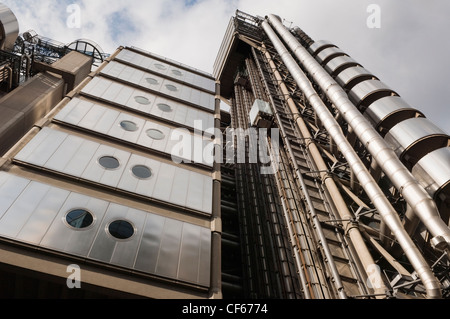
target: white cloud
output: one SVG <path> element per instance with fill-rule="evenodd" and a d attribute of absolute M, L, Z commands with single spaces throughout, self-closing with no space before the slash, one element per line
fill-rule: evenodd
<path fill-rule="evenodd" d="M 450 131 L 450 115 L 447 102 L 450 98 L 446 77 L 450 67 L 450 44 L 446 33 L 450 28 L 446 13 L 450 11 L 450 2 L 443 0 L 424 1 L 414 0 L 398 2 L 385 0 L 276 0 L 201 0 L 195 1 L 173 0 L 124 0 L 40 0 L 4 0 L 3 3 L 10 7 L 18 17 L 21 32 L 33 29 L 39 34 L 68 44 L 76 39 L 85 38 L 95 41 L 106 51 L 112 53 L 119 45 L 133 45 L 205 71 L 211 73 L 213 64 L 229 21 L 237 9 L 253 15 L 264 16 L 272 12 L 301 28 L 315 40 L 327 39 L 332 41 L 399 93 L 411 105 L 419 109 L 445 130 Z M 381 29 L 367 29 L 366 21 L 369 14 L 366 10 L 370 3 L 377 3 L 381 8 Z M 71 2 L 81 6 L 81 25 L 79 29 L 66 27 L 68 15 L 66 8 Z"/>

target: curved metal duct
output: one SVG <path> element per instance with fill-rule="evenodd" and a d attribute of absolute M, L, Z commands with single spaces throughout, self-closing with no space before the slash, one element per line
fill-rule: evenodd
<path fill-rule="evenodd" d="M 376 131 L 352 103 L 345 92 L 308 52 L 307 50 L 302 47 L 291 33 L 284 27 L 282 23 L 273 16 L 269 16 L 269 20 L 289 46 L 301 63 L 312 76 L 336 107 L 364 145 L 394 185 L 400 192 L 411 207 L 433 236 L 432 243 L 437 248 L 444 248 L 448 249 L 450 246 L 450 229 L 441 219 L 435 203 L 414 177 L 400 161 L 381 136 Z"/>
<path fill-rule="evenodd" d="M 336 80 L 343 88 L 347 90 L 351 90 L 356 85 L 363 81 L 377 79 L 371 72 L 360 66 L 356 66 L 345 69 L 336 76 Z"/>
<path fill-rule="evenodd" d="M 317 54 L 317 60 L 323 65 L 327 64 L 327 63 L 335 57 L 347 55 L 342 50 L 336 47 L 330 47 L 320 51 L 321 52 Z"/>
<path fill-rule="evenodd" d="M 445 203 L 447 208 L 449 207 L 450 199 L 450 167 L 448 164 L 450 161 L 450 147 L 445 147 L 436 150 L 426 155 L 413 167 L 412 171 L 419 181 L 431 196 L 435 199 L 438 204 Z M 449 224 L 449 210 L 443 210 L 441 210 L 442 219 Z"/>
<path fill-rule="evenodd" d="M 321 51 L 327 48 L 332 47 L 336 47 L 334 44 L 329 41 L 325 40 L 319 40 L 310 45 L 309 49 L 308 49 L 310 53 L 314 56 L 315 56 Z"/>
<path fill-rule="evenodd" d="M 407 119 L 418 117 L 424 117 L 424 115 L 419 111 L 413 108 L 408 104 L 399 96 L 387 96 L 372 102 L 365 112 L 364 115 L 380 134 L 380 135 L 384 137 L 390 129 L 399 123 Z"/>
<path fill-rule="evenodd" d="M 262 26 L 289 71 L 320 119 L 322 123 L 346 158 L 351 168 L 380 214 L 383 219 L 394 234 L 405 253 L 418 274 L 427 290 L 428 298 L 441 298 L 441 293 L 440 284 L 434 276 L 431 270 L 413 242 L 406 232 L 398 216 L 393 208 L 344 135 L 339 125 L 327 108 L 322 100 L 314 89 L 311 83 L 292 56 L 289 53 L 267 22 L 263 21 Z M 294 46 L 299 42 L 291 35 L 292 39 L 288 36 L 289 32 L 274 16 L 269 16 L 270 23 L 274 26 L 285 41 Z M 296 53 L 300 51 L 304 52 L 312 59 L 311 63 L 315 63 L 314 67 L 309 69 L 310 73 L 314 76 L 325 76 L 318 70 L 321 70 L 329 76 L 326 72 L 309 54 L 303 47 L 298 48 L 292 48 Z M 398 161 L 394 154 L 391 154 L 393 158 Z M 300 59 L 303 63 L 305 59 Z M 335 86 L 339 86 L 333 81 Z M 369 127 L 373 129 L 368 122 Z"/>
<path fill-rule="evenodd" d="M 352 88 L 348 94 L 349 98 L 360 111 L 362 114 L 366 110 L 368 106 L 375 101 L 385 96 L 398 95 L 398 94 L 381 81 L 377 80 L 367 80 L 362 82 L 361 82 Z"/>
<path fill-rule="evenodd" d="M 0 4 L 0 50 L 12 51 L 14 47 L 15 42 L 18 37 L 19 33 L 19 26 L 18 21 L 16 17 L 12 11 L 6 6 L 4 4 Z"/>
<path fill-rule="evenodd" d="M 449 145 L 450 138 L 447 134 L 425 117 L 421 117 L 419 118 L 413 118 L 402 121 L 396 125 L 386 134 L 385 139 L 391 146 L 394 151 L 403 163 L 410 169 L 423 157 L 427 154 L 435 150 Z"/>
<path fill-rule="evenodd" d="M 331 60 L 325 65 L 325 69 L 333 76 L 334 76 L 346 69 L 351 67 L 358 66 L 360 65 L 354 60 L 350 57 L 345 55 L 346 56 L 340 56 L 336 57 Z"/>

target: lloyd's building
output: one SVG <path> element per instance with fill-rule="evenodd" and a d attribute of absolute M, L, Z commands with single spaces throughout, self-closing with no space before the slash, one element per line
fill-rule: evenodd
<path fill-rule="evenodd" d="M 230 20 L 211 75 L 135 47 L 122 47 L 106 55 L 96 43 L 82 38 L 67 45 L 29 31 L 20 34 L 17 19 L 7 7 L 0 5 L 1 36 L 0 67 L 0 298 L 94 298 L 217 299 L 222 298 L 329 299 L 450 298 L 449 226 L 450 204 L 450 136 L 369 71 L 330 41 L 315 41 L 299 28 L 286 28 L 278 16 L 257 17 L 238 11 Z M 257 162 L 250 160 L 262 144 L 268 146 L 260 152 Z M 220 108 L 223 103 L 229 104 L 229 112 Z"/>
<path fill-rule="evenodd" d="M 220 249 L 215 233 L 220 224 L 216 220 L 217 208 L 213 204 L 213 196 L 220 196 L 215 182 L 219 177 L 211 160 L 193 157 L 195 152 L 180 148 L 178 158 L 172 152 L 180 142 L 173 138 L 177 129 L 183 139 L 197 145 L 209 145 L 213 139 L 195 126 L 195 121 L 201 121 L 203 128 L 213 128 L 215 121 L 215 80 L 208 74 L 135 48 L 120 48 L 111 55 L 105 55 L 94 42 L 82 40 L 67 45 L 42 37 L 31 31 L 19 35 L 17 20 L 9 9 L 2 5 L 0 18 L 3 25 L 2 52 L 1 142 L 2 154 L 0 174 L 0 298 L 211 298 L 216 294 L 211 283 L 221 273 L 214 273 Z"/>

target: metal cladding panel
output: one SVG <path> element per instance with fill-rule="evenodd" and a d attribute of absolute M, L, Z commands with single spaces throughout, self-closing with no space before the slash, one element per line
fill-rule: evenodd
<path fill-rule="evenodd" d="M 70 192 L 66 200 L 58 209 L 58 214 L 42 241 L 41 246 L 60 251 L 77 256 L 86 257 L 88 254 L 100 228 L 100 224 L 108 207 L 109 202 L 84 195 L 78 193 Z M 92 213 L 94 218 L 92 225 L 84 229 L 76 229 L 69 226 L 66 221 L 66 217 L 67 213 L 75 209 L 85 209 Z"/>
<path fill-rule="evenodd" d="M 400 155 L 411 146 L 427 137 L 432 136 L 442 136 L 444 137 L 448 135 L 427 118 L 420 118 L 413 118 L 403 121 L 392 128 L 388 133 L 385 138 L 388 143 L 392 146 L 397 155 Z"/>
<path fill-rule="evenodd" d="M 165 163 L 105 145 L 97 143 L 63 132 L 47 128 L 43 128 L 35 137 L 41 143 L 35 147 L 33 142 L 29 144 L 33 146 L 34 152 L 30 153 L 27 145 L 15 158 L 16 160 L 45 168 L 65 175 L 69 175 L 88 181 L 155 199 L 209 214 L 212 210 L 212 177 L 195 172 L 170 164 Z M 104 168 L 101 164 L 99 159 L 106 157 L 114 157 L 117 161 L 117 167 Z M 151 171 L 151 176 L 136 176 L 133 172 L 133 168 L 143 165 Z M 71 146 L 75 146 L 78 152 L 83 149 L 87 152 L 79 157 L 68 150 Z M 50 142 L 52 152 L 46 152 Z M 45 158 L 41 154 L 46 154 Z"/>
<path fill-rule="evenodd" d="M 189 278 L 196 278 L 198 275 L 198 267 L 200 260 L 201 238 L 201 229 L 192 225 L 185 224 L 183 228 L 183 234 L 181 243 L 180 256 L 180 265 L 178 273 L 178 277 L 183 280 L 189 280 Z"/>
<path fill-rule="evenodd" d="M 211 79 L 177 67 L 140 54 L 126 49 L 124 49 L 116 56 L 115 60 L 125 62 L 146 69 L 151 72 L 155 72 L 170 78 L 199 87 L 212 92 L 215 92 L 215 82 Z"/>
<path fill-rule="evenodd" d="M 368 77 L 374 77 L 371 73 L 371 72 L 364 68 L 359 66 L 354 66 L 349 68 L 348 68 L 339 73 L 336 77 L 336 80 L 342 87 L 347 88 L 347 85 L 351 84 L 349 83 L 353 81 L 354 81 L 358 78 L 362 78 L 365 79 Z"/>
<path fill-rule="evenodd" d="M 367 80 L 360 83 L 353 87 L 349 93 L 350 100 L 358 106 L 370 95 L 379 92 L 394 92 L 387 85 L 382 82 L 378 80 Z"/>
<path fill-rule="evenodd" d="M 156 268 L 158 260 L 158 256 L 161 244 L 162 237 L 166 218 L 156 215 L 148 214 L 146 222 L 144 226 L 141 242 L 137 256 L 135 264 L 135 268 L 138 270 L 149 273 L 154 274 L 156 273 Z"/>
<path fill-rule="evenodd" d="M 12 11 L 4 4 L 0 4 L 0 12 L 1 32 L 0 36 L 1 42 L 0 40 L 1 45 L 0 49 L 8 51 L 13 50 L 15 42 L 19 34 L 19 24 L 16 17 Z"/>
<path fill-rule="evenodd" d="M 407 103 L 399 96 L 386 96 L 374 102 L 369 106 L 365 112 L 365 117 L 369 119 L 371 123 L 375 126 L 379 124 L 390 115 L 396 112 L 403 110 L 412 110 L 412 107 Z"/>
<path fill-rule="evenodd" d="M 9 203 L 1 206 L 0 236 L 67 254 L 152 274 L 208 287 L 211 262 L 211 230 L 207 228 L 124 206 L 27 179 L 0 171 L 1 203 Z M 75 209 L 85 209 L 93 215 L 93 223 L 84 228 L 76 228 L 69 225 L 66 220 L 66 215 Z M 126 239 L 118 239 L 109 232 L 110 223 L 118 220 L 127 221 L 133 225 L 134 229 L 132 236 Z"/>
<path fill-rule="evenodd" d="M 326 71 L 330 73 L 330 74 L 334 74 L 341 70 L 345 67 L 355 66 L 359 64 L 356 61 L 351 58 L 347 56 L 339 56 L 335 58 L 334 58 L 327 63 L 325 67 Z"/>
<path fill-rule="evenodd" d="M 125 267 L 130 268 L 134 267 L 134 262 L 138 249 L 142 234 L 142 228 L 147 213 L 139 210 L 129 208 L 125 206 L 114 204 L 110 204 L 102 222 L 100 226 L 100 230 L 95 240 L 89 253 L 88 257 Z M 113 222 L 118 220 L 124 220 L 130 222 L 134 229 L 134 233 L 130 238 L 123 240 L 117 240 L 112 237 L 108 230 L 108 226 Z"/>
<path fill-rule="evenodd" d="M 4 214 L 1 219 L 0 226 L 0 233 L 7 237 L 13 238 L 17 237 L 19 233 L 25 225 L 37 206 L 38 206 L 42 199 L 46 195 L 50 187 L 37 184 L 31 184 L 33 185 L 28 185 L 20 195 L 21 201 L 15 201 Z"/>
<path fill-rule="evenodd" d="M 182 236 L 183 226 L 181 222 L 175 220 L 171 220 L 167 219 L 165 223 L 160 248 L 156 270 L 157 273 L 162 275 L 171 277 L 176 278 L 178 269 L 180 252 Z"/>
<path fill-rule="evenodd" d="M 40 243 L 48 231 L 55 218 L 57 217 L 58 210 L 68 197 L 69 192 L 65 190 L 56 188 L 49 187 L 45 193 L 40 199 L 39 203 L 35 207 L 33 212 L 26 221 L 15 238 L 27 242 L 36 244 Z M 40 185 L 35 188 L 39 189 L 31 195 L 36 197 L 39 193 L 39 190 L 46 188 L 41 184 L 31 184 L 30 186 Z M 22 196 L 22 200 L 25 200 Z"/>
<path fill-rule="evenodd" d="M 17 178 L 11 175 L 7 174 L 3 172 L 0 172 L 0 221 L 4 214 L 14 202 L 19 195 L 21 194 L 28 184 L 28 180 L 21 178 Z"/>
<path fill-rule="evenodd" d="M 141 118 L 93 103 L 88 102 L 74 97 L 55 117 L 56 120 L 75 126 L 99 133 L 104 134 L 117 139 L 149 148 L 170 155 L 174 154 L 179 155 L 184 161 L 195 161 L 211 167 L 213 163 L 213 158 L 203 157 L 203 151 L 197 152 L 195 148 L 189 151 L 186 147 L 182 153 L 175 153 L 176 145 L 181 142 L 176 138 L 172 138 L 178 130 L 166 126 L 150 120 L 145 120 Z M 186 131 L 186 138 L 194 140 L 205 148 L 213 142 L 211 139 L 190 133 Z M 184 115 L 193 125 L 197 115 L 196 111 L 192 109 L 193 111 Z M 156 130 L 162 133 L 161 138 L 154 139 L 148 135 L 148 130 Z M 131 123 L 135 126 L 132 130 L 126 130 L 122 125 L 125 121 Z M 89 120 L 91 115 L 96 120 Z M 68 150 L 72 154 L 75 150 Z M 70 145 L 66 147 L 70 148 Z"/>
<path fill-rule="evenodd" d="M 213 93 L 208 93 L 171 80 L 156 76 L 154 74 L 143 72 L 135 68 L 112 61 L 101 71 L 101 74 L 108 75 L 109 77 L 116 78 L 131 84 L 136 85 L 144 89 L 148 89 L 153 91 L 162 93 L 172 98 L 180 99 L 187 102 L 198 105 L 209 110 L 214 111 L 215 103 L 215 97 Z M 108 95 L 108 91 L 95 90 L 96 95 L 102 95 L 103 98 L 107 99 Z M 190 97 L 194 94 L 199 94 L 200 98 L 199 101 Z M 117 89 L 113 91 L 117 93 Z"/>
<path fill-rule="evenodd" d="M 201 230 L 201 247 L 200 254 L 199 273 L 198 282 L 206 286 L 210 281 L 210 274 L 211 270 L 210 263 L 207 262 L 211 260 L 211 233 L 209 229 L 203 228 Z"/>
<path fill-rule="evenodd" d="M 175 123 L 193 127 L 192 119 L 187 119 L 184 115 L 188 112 L 196 112 L 196 118 L 202 120 L 203 128 L 210 128 L 214 127 L 214 118 L 211 113 L 185 105 L 179 102 L 137 89 L 132 88 L 101 77 L 96 77 L 81 91 L 85 94 L 105 101 L 147 114 L 171 121 Z M 189 92 L 194 99 L 196 93 L 205 100 L 198 99 L 198 103 L 210 103 L 210 96 L 206 95 L 202 95 L 197 91 Z M 165 111 L 161 109 L 161 104 L 166 105 L 171 109 Z M 145 98 L 143 103 L 139 103 L 136 99 L 138 97 Z M 97 86 L 101 86 L 101 90 L 96 89 Z"/>
<path fill-rule="evenodd" d="M 310 45 L 310 46 L 308 49 L 308 50 L 311 54 L 315 55 L 318 50 L 324 48 L 331 47 L 335 47 L 335 45 L 330 42 L 326 40 L 319 40 Z"/>
<path fill-rule="evenodd" d="M 325 64 L 332 58 L 339 55 L 345 55 L 345 54 L 340 48 L 334 47 L 330 47 L 328 48 L 327 48 L 318 53 L 316 58 L 320 64 L 326 63 Z"/>
<path fill-rule="evenodd" d="M 433 196 L 439 189 L 450 182 L 450 147 L 446 147 L 434 151 L 428 154 L 421 159 L 413 168 L 412 173 L 421 183 L 425 187 L 429 194 Z"/>

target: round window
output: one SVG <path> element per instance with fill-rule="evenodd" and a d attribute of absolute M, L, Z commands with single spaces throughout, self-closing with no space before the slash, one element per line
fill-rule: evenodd
<path fill-rule="evenodd" d="M 177 70 L 172 70 L 172 73 L 177 76 L 182 76 L 183 75 L 181 71 Z"/>
<path fill-rule="evenodd" d="M 140 104 L 147 105 L 151 103 L 149 99 L 145 97 L 141 96 L 136 96 L 135 99 L 136 102 Z"/>
<path fill-rule="evenodd" d="M 135 231 L 134 227 L 133 226 L 130 222 L 122 220 L 117 220 L 109 224 L 108 228 L 108 232 L 114 237 L 118 239 L 127 239 L 133 236 Z"/>
<path fill-rule="evenodd" d="M 165 136 L 163 132 L 159 130 L 155 129 L 150 129 L 146 132 L 149 137 L 155 140 L 161 140 L 165 138 Z"/>
<path fill-rule="evenodd" d="M 66 216 L 66 222 L 72 227 L 77 229 L 81 229 L 89 227 L 93 222 L 94 220 L 93 215 L 88 211 L 84 209 L 74 209 L 76 210 L 71 210 Z"/>
<path fill-rule="evenodd" d="M 155 85 L 159 84 L 158 80 L 157 80 L 153 78 L 146 78 L 146 80 L 149 84 L 154 85 Z"/>
<path fill-rule="evenodd" d="M 137 124 L 131 121 L 122 121 L 120 124 L 120 125 L 123 129 L 127 131 L 134 132 L 138 130 L 138 128 Z"/>
<path fill-rule="evenodd" d="M 167 69 L 166 66 L 165 66 L 161 64 L 157 63 L 158 64 L 154 64 L 155 67 L 160 70 L 166 70 Z"/>
<path fill-rule="evenodd" d="M 117 169 L 120 165 L 120 163 L 118 159 L 112 156 L 104 156 L 99 159 L 99 163 L 103 168 L 108 169 Z"/>
<path fill-rule="evenodd" d="M 163 103 L 161 103 L 157 105 L 160 110 L 164 112 L 172 112 L 172 110 L 171 106 L 168 105 Z"/>
<path fill-rule="evenodd" d="M 166 84 L 166 88 L 170 91 L 173 91 L 174 92 L 178 90 L 176 86 L 169 84 L 167 86 Z"/>
<path fill-rule="evenodd" d="M 142 165 L 137 165 L 133 167 L 132 170 L 133 175 L 140 179 L 147 179 L 151 177 L 152 176 L 152 172 L 150 168 L 146 166 Z"/>

